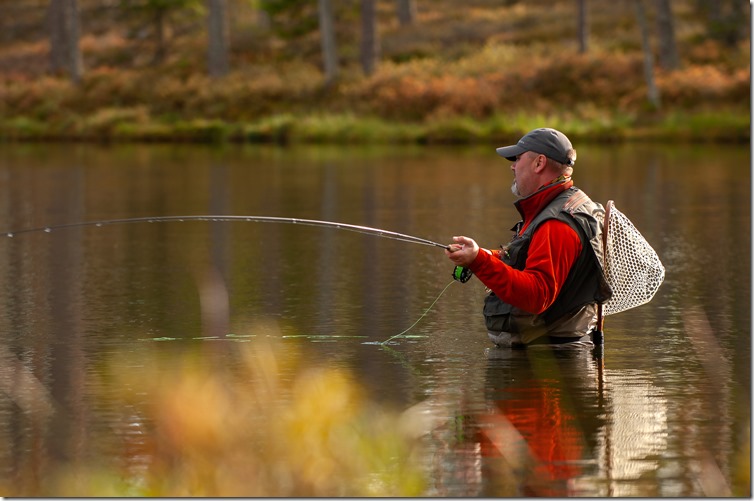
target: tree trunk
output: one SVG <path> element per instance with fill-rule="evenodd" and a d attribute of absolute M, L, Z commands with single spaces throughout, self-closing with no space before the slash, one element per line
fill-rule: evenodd
<path fill-rule="evenodd" d="M 50 66 L 53 73 L 65 72 L 76 83 L 80 83 L 83 73 L 83 66 L 79 43 L 79 16 L 77 0 L 51 0 L 48 9 L 50 36 Z"/>
<path fill-rule="evenodd" d="M 663 69 L 672 70 L 679 68 L 680 62 L 675 39 L 674 20 L 671 5 L 669 0 L 657 0 L 657 27 L 659 43 L 659 64 Z"/>
<path fill-rule="evenodd" d="M 644 57 L 644 72 L 648 90 L 648 101 L 655 109 L 659 109 L 661 105 L 659 90 L 655 84 L 654 75 L 654 59 L 650 41 L 648 25 L 642 0 L 634 0 L 636 10 L 636 14 L 641 34 L 642 45 Z"/>
<path fill-rule="evenodd" d="M 167 51 L 165 13 L 162 8 L 154 10 L 155 36 L 155 51 L 153 56 L 152 65 L 162 64 L 166 60 Z"/>
<path fill-rule="evenodd" d="M 338 78 L 338 61 L 334 28 L 334 21 L 331 0 L 318 0 L 319 24 L 325 79 L 325 87 L 331 84 Z"/>
<path fill-rule="evenodd" d="M 589 22 L 588 15 L 587 0 L 578 0 L 578 24 L 579 46 L 579 52 L 583 54 L 588 53 L 589 35 Z"/>
<path fill-rule="evenodd" d="M 401 26 L 406 26 L 411 25 L 415 22 L 416 16 L 416 5 L 414 0 L 396 0 L 397 4 L 397 13 L 399 22 Z"/>
<path fill-rule="evenodd" d="M 67 51 L 67 58 L 69 75 L 74 82 L 78 84 L 81 80 L 83 75 L 83 65 L 79 43 L 80 34 L 79 23 L 79 13 L 77 0 L 67 0 L 65 17 L 66 29 L 68 34 Z"/>
<path fill-rule="evenodd" d="M 208 0 L 208 72 L 211 77 L 221 77 L 226 75 L 229 70 L 229 35 L 226 0 Z"/>
<path fill-rule="evenodd" d="M 63 74 L 66 70 L 66 38 L 64 18 L 64 1 L 60 0 L 51 0 L 48 7 L 48 21 L 50 52 L 50 71 L 54 74 Z"/>
<path fill-rule="evenodd" d="M 377 30 L 377 22 L 376 15 L 375 0 L 361 0 L 361 19 L 362 23 L 361 54 L 361 63 L 364 74 L 368 76 L 374 73 L 379 55 L 379 40 Z"/>
<path fill-rule="evenodd" d="M 751 16 L 744 5 L 743 1 L 730 1 L 730 10 L 726 25 L 729 27 L 723 40 L 731 48 L 736 48 L 741 40 L 746 39 L 746 20 L 751 21 Z"/>

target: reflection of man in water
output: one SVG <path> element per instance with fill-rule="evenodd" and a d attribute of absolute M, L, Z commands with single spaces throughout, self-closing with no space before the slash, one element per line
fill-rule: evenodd
<path fill-rule="evenodd" d="M 597 433 L 603 426 L 604 402 L 597 363 L 586 350 L 540 350 L 523 352 L 492 349 L 504 358 L 491 358 L 488 363 L 485 388 L 489 412 L 479 416 L 479 432 L 476 437 L 482 447 L 487 492 L 481 495 L 546 496 L 592 495 L 574 489 L 573 480 L 587 473 L 585 465 L 594 465 Z"/>
<path fill-rule="evenodd" d="M 602 221 L 596 217 L 604 214 L 603 208 L 574 186 L 571 177 L 577 154 L 567 137 L 558 130 L 543 128 L 530 131 L 514 145 L 498 148 L 497 153 L 513 162 L 511 168 L 514 174 L 513 192 L 519 199 L 515 204 L 523 219 L 513 227 L 514 237 L 502 250 L 491 251 L 479 247 L 475 241 L 465 236 L 455 236 L 446 254 L 456 265 L 469 268 L 491 291 L 485 300 L 484 315 L 490 339 L 498 346 L 524 347 L 528 345 L 577 343 L 592 347 L 590 335 L 597 323 L 597 304 L 609 298 L 611 293 L 602 273 Z"/>

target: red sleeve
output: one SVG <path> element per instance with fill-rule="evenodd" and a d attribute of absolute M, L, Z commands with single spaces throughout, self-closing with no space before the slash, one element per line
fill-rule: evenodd
<path fill-rule="evenodd" d="M 554 302 L 582 248 L 579 236 L 567 223 L 555 220 L 548 220 L 539 226 L 532 237 L 524 271 L 517 270 L 504 263 L 497 257 L 483 250 L 480 251 L 474 261 L 469 267 L 474 274 L 503 301 L 525 311 L 535 314 L 542 313 Z"/>

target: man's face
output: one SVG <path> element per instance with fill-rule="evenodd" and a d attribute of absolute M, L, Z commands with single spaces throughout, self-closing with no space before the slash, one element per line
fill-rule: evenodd
<path fill-rule="evenodd" d="M 535 164 L 539 155 L 533 152 L 528 151 L 517 156 L 515 160 L 510 167 L 514 174 L 514 179 L 511 190 L 514 195 L 520 198 L 528 196 L 535 192 L 538 188 L 538 182 L 534 170 Z"/>

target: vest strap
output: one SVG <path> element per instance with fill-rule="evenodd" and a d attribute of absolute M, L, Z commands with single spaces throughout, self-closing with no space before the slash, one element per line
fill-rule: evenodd
<path fill-rule="evenodd" d="M 590 197 L 582 190 L 578 190 L 578 192 L 572 195 L 566 202 L 563 207 L 563 210 L 565 210 L 572 214 L 576 210 L 584 204 L 591 201 Z"/>

